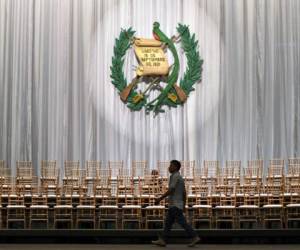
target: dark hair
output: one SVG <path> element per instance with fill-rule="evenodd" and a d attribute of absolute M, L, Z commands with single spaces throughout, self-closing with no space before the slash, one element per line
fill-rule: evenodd
<path fill-rule="evenodd" d="M 172 160 L 171 159 L 170 164 L 176 167 L 178 171 L 180 170 L 181 166 L 181 165 L 180 161 L 176 160 Z"/>

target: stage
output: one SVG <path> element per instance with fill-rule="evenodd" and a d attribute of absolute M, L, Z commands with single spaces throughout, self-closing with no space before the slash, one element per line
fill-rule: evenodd
<path fill-rule="evenodd" d="M 18 249 L 27 250 L 41 250 L 39 249 L 48 250 L 78 250 L 82 249 L 89 250 L 112 250 L 110 249 L 119 250 L 129 250 L 127 249 L 136 250 L 140 250 L 142 245 L 132 245 L 134 244 L 128 245 L 124 244 L 120 245 L 103 245 L 102 244 L 100 248 L 99 245 L 89 244 L 48 244 L 44 245 L 38 244 L 25 244 L 21 245 L 15 244 L 8 245 L 1 245 L 1 248 L 7 250 L 13 249 L 14 250 Z M 298 250 L 300 246 L 296 245 L 224 245 L 220 244 L 216 245 L 214 244 L 206 245 L 208 244 L 204 244 L 196 246 L 196 248 L 204 250 L 253 250 L 251 249 L 260 250 L 279 250 L 283 249 L 290 250 Z M 175 244 L 167 245 L 167 249 L 177 250 L 180 249 L 189 249 L 185 245 Z M 143 245 L 142 248 L 143 250 L 154 249 L 162 249 L 154 246 L 150 245 Z"/>
<path fill-rule="evenodd" d="M 159 230 L 65 230 L 61 229 L 45 230 L 18 230 L 14 229 L 6 230 L 0 230 L 0 243 L 64 243 L 71 244 L 75 243 L 90 244 L 147 244 L 157 237 Z M 300 229 L 273 230 L 238 230 L 222 229 L 212 230 L 196 230 L 201 238 L 202 240 L 201 244 L 247 244 L 300 244 Z M 172 244 L 186 244 L 188 241 L 184 231 L 180 230 L 172 230 L 169 241 Z"/>

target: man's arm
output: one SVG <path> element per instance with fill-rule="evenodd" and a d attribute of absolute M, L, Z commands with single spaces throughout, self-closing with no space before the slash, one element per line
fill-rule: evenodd
<path fill-rule="evenodd" d="M 155 199 L 155 203 L 156 205 L 159 204 L 160 200 L 161 201 L 170 195 L 176 190 L 174 189 L 176 188 L 172 187 L 170 188 L 160 197 Z"/>
<path fill-rule="evenodd" d="M 186 201 L 186 190 L 184 187 L 183 200 L 183 211 L 185 211 Z"/>

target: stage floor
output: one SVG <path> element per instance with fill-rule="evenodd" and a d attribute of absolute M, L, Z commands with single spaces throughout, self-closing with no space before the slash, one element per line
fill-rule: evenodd
<path fill-rule="evenodd" d="M 103 245 L 95 244 L 97 245 L 85 244 L 0 244 L 0 248 L 3 250 L 42 250 L 40 249 L 47 250 L 100 250 L 98 249 L 105 250 L 139 250 L 141 249 L 146 250 L 165 249 L 148 244 L 142 245 L 130 245 L 126 244 L 120 245 L 106 245 L 108 244 Z M 300 245 L 274 245 L 270 244 L 266 245 L 229 245 L 217 244 L 219 245 L 211 244 L 198 244 L 194 249 L 209 250 L 283 250 L 298 250 L 300 247 Z M 186 245 L 180 244 L 170 244 L 165 248 L 174 250 L 185 249 L 193 249 L 194 248 L 188 248 Z"/>
<path fill-rule="evenodd" d="M 35 230 L 3 229 L 0 232 L 0 244 L 5 244 L 9 243 L 14 244 L 42 244 L 40 243 L 57 244 L 100 244 L 106 247 L 106 244 L 116 244 L 115 246 L 122 246 L 122 244 L 145 244 L 145 246 L 150 245 L 151 240 L 156 239 L 159 232 L 159 230 L 70 230 L 66 229 L 44 230 L 33 229 Z M 219 244 L 278 244 L 300 244 L 300 229 L 291 229 L 273 230 L 269 229 L 243 230 L 217 229 L 219 230 L 196 230 L 199 235 L 202 239 L 202 244 L 210 244 L 212 245 Z M 189 240 L 186 237 L 184 230 L 172 230 L 170 235 L 169 242 L 174 244 L 187 244 Z M 211 246 L 207 249 L 212 249 Z"/>

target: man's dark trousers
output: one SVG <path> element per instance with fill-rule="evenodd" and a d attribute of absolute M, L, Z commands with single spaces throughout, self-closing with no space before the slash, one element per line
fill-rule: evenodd
<path fill-rule="evenodd" d="M 198 236 L 197 234 L 187 222 L 183 214 L 183 211 L 180 209 L 174 206 L 173 206 L 169 208 L 168 211 L 165 221 L 165 225 L 164 230 L 162 236 L 163 239 L 166 240 L 171 229 L 175 221 L 185 230 L 189 238 L 193 238 Z"/>

